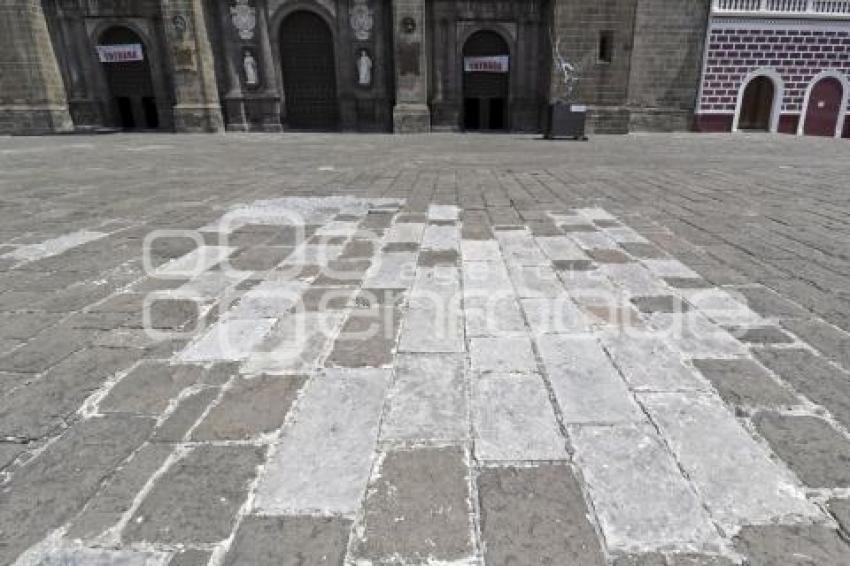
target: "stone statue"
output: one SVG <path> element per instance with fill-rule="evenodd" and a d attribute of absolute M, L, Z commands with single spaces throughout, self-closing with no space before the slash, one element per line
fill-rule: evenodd
<path fill-rule="evenodd" d="M 357 64 L 359 79 L 359 86 L 369 86 L 372 81 L 372 72 L 373 62 L 366 49 L 361 49 Z"/>
<path fill-rule="evenodd" d="M 243 62 L 243 66 L 247 85 L 251 86 L 255 86 L 259 84 L 258 65 L 256 60 L 251 52 L 252 51 L 245 51 Z"/>

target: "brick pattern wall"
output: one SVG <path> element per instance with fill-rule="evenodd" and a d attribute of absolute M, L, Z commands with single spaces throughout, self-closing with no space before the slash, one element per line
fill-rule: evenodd
<path fill-rule="evenodd" d="M 701 113 L 723 113 L 734 114 L 741 84 L 746 75 L 760 68 L 770 68 L 779 73 L 786 85 L 782 106 L 782 113 L 802 113 L 805 93 L 813 77 L 823 71 L 833 69 L 850 74 L 850 23 L 843 29 L 838 29 L 834 22 L 825 23 L 822 29 L 814 29 L 811 24 L 795 28 L 790 25 L 768 29 L 762 25 L 754 25 L 750 28 L 726 27 L 715 21 L 710 33 L 699 109 Z"/>

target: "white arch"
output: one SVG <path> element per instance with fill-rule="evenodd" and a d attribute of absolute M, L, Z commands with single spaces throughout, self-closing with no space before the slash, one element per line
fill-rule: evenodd
<path fill-rule="evenodd" d="M 804 98 L 800 119 L 798 126 L 797 135 L 804 135 L 804 129 L 811 93 L 815 85 L 821 80 L 825 78 L 834 78 L 838 80 L 842 86 L 842 99 L 835 131 L 834 137 L 840 138 L 842 134 L 847 110 L 848 102 L 850 102 L 850 82 L 846 75 L 835 69 L 828 69 L 814 76 L 807 87 Z"/>
<path fill-rule="evenodd" d="M 732 131 L 735 132 L 740 131 L 738 127 L 743 98 L 747 87 L 753 79 L 763 76 L 768 78 L 773 82 L 774 88 L 774 93 L 769 125 L 769 132 L 776 133 L 778 129 L 785 89 L 783 79 L 777 71 L 771 68 L 761 68 L 751 72 L 745 76 L 739 88 L 733 122 Z"/>

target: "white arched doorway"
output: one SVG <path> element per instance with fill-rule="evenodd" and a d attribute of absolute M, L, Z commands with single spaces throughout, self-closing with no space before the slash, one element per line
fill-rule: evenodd
<path fill-rule="evenodd" d="M 739 89 L 733 123 L 732 131 L 764 131 L 776 133 L 778 129 L 784 95 L 784 82 L 779 74 L 771 69 L 759 69 L 747 75 L 744 79 Z"/>
<path fill-rule="evenodd" d="M 822 135 L 836 137 L 841 137 L 844 127 L 847 111 L 848 102 L 850 102 L 850 83 L 846 75 L 836 70 L 827 70 L 813 77 L 808 86 L 805 93 L 797 135 Z"/>

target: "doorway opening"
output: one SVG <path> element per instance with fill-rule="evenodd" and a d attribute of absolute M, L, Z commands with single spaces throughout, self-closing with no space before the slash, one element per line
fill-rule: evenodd
<path fill-rule="evenodd" d="M 491 31 L 481 31 L 472 35 L 466 42 L 463 49 L 463 126 L 465 131 L 503 131 L 509 129 L 510 55 L 509 46 L 498 33 Z"/>
<path fill-rule="evenodd" d="M 336 69 L 333 36 L 330 28 L 320 16 L 310 11 L 299 10 L 286 17 L 281 25 L 280 44 L 285 103 L 285 123 L 291 130 L 334 131 L 338 129 L 338 105 L 336 79 Z"/>
<path fill-rule="evenodd" d="M 752 79 L 745 88 L 741 103 L 738 124 L 738 130 L 759 131 L 770 131 L 774 104 L 775 88 L 773 81 L 768 76 L 759 76 Z"/>
<path fill-rule="evenodd" d="M 154 91 L 147 50 L 140 36 L 126 27 L 117 26 L 108 29 L 101 35 L 98 41 L 99 50 L 103 50 L 101 57 L 101 64 L 105 73 L 113 119 L 113 125 L 124 130 L 157 130 L 160 126 L 160 110 Z"/>

